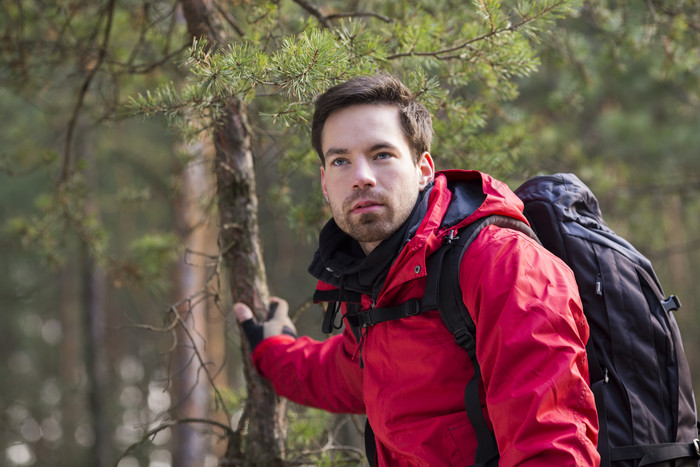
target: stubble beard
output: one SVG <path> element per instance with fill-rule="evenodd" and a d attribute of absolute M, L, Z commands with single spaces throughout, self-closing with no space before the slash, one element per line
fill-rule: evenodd
<path fill-rule="evenodd" d="M 371 213 L 361 214 L 356 220 L 350 221 L 346 216 L 341 219 L 335 217 L 339 227 L 350 236 L 359 242 L 364 243 L 379 242 L 389 237 L 399 226 L 394 227 L 391 218 L 383 220 L 381 215 Z"/>
<path fill-rule="evenodd" d="M 344 206 L 349 206 L 353 202 L 346 202 L 339 214 L 331 205 L 331 211 L 336 222 L 340 229 L 356 240 L 361 243 L 367 243 L 380 242 L 388 238 L 398 230 L 400 226 L 404 223 L 411 212 L 415 203 L 415 199 L 403 199 L 393 204 L 387 197 L 372 198 L 384 206 L 385 212 L 380 214 L 376 213 L 365 213 L 358 216 L 354 219 L 351 219 L 352 213 Z M 402 208 L 402 212 L 397 212 L 396 206 Z"/>

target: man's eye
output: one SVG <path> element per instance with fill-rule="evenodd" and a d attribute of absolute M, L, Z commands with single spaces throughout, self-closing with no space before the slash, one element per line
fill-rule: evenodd
<path fill-rule="evenodd" d="M 392 157 L 392 155 L 388 153 L 379 153 L 374 157 L 377 159 L 388 159 Z"/>
<path fill-rule="evenodd" d="M 339 158 L 332 160 L 330 164 L 333 166 L 340 166 L 344 165 L 347 161 L 344 159 Z"/>

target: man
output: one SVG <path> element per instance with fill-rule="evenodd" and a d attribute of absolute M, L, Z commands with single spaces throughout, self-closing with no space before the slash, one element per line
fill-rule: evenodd
<path fill-rule="evenodd" d="M 334 412 L 366 413 L 376 441 L 367 451 L 373 465 L 424 466 L 473 465 L 478 442 L 465 410 L 464 388 L 475 372 L 465 351 L 458 347 L 435 310 L 354 330 L 347 319 L 377 307 L 393 306 L 423 296 L 427 276 L 426 261 L 450 232 L 489 214 L 498 214 L 524 220 L 521 201 L 503 184 L 478 171 L 436 171 L 429 151 L 432 134 L 431 116 L 403 84 L 389 75 L 360 77 L 331 88 L 318 98 L 312 126 L 312 142 L 321 159 L 322 189 L 333 216 L 320 234 L 319 247 L 308 271 L 320 280 L 315 299 L 342 303 L 345 331 L 322 342 L 296 336 L 283 300 L 275 299 L 271 319 L 259 325 L 243 303 L 233 307 L 253 348 L 254 364 L 272 383 L 278 393 L 294 401 Z M 578 466 L 597 465 L 597 419 L 593 396 L 589 388 L 585 346 L 589 334 L 573 275 L 565 265 L 525 234 L 491 225 L 485 228 L 465 253 L 460 268 L 461 295 L 476 325 L 476 350 L 482 373 L 480 392 L 482 409 L 496 436 L 501 465 Z"/>

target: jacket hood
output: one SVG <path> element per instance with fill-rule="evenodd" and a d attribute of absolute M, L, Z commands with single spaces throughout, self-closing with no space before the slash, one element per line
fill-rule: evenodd
<path fill-rule="evenodd" d="M 528 223 L 523 214 L 523 203 L 510 189 L 507 185 L 482 172 L 461 170 L 445 170 L 437 173 L 433 184 L 428 195 L 426 214 L 419 225 L 411 229 L 412 235 L 403 251 L 424 251 L 427 258 L 440 246 L 443 238 L 453 230 L 458 230 L 482 218 L 495 214 L 514 218 Z"/>
<path fill-rule="evenodd" d="M 442 231 L 461 228 L 481 218 L 495 214 L 511 217 L 527 222 L 523 214 L 523 203 L 511 190 L 506 184 L 493 178 L 487 174 L 477 171 L 455 170 L 445 170 L 437 173 L 435 179 L 435 190 L 438 196 L 444 196 L 448 198 L 447 208 L 443 209 L 444 201 L 437 202 L 433 211 L 429 215 L 441 217 L 441 223 L 438 229 Z"/>

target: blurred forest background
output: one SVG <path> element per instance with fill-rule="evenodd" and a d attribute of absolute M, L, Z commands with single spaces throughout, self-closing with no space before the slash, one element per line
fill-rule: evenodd
<path fill-rule="evenodd" d="M 477 168 L 504 180 L 513 188 L 536 173 L 574 172 L 596 192 L 609 225 L 651 258 L 666 290 L 680 296 L 684 306 L 677 314 L 697 394 L 700 390 L 700 148 L 700 5 L 691 1 L 498 1 L 252 0 L 1 0 L 0 5 L 0 254 L 0 466 L 187 466 L 257 464 L 360 465 L 363 459 L 357 419 L 286 406 L 252 372 L 229 311 L 232 299 L 248 301 L 261 313 L 270 293 L 289 299 L 299 331 L 320 338 L 321 309 L 309 303 L 314 283 L 306 272 L 320 226 L 329 217 L 320 195 L 317 157 L 310 148 L 307 126 L 314 95 L 337 81 L 383 69 L 401 76 L 436 115 L 434 155 L 438 168 Z"/>

